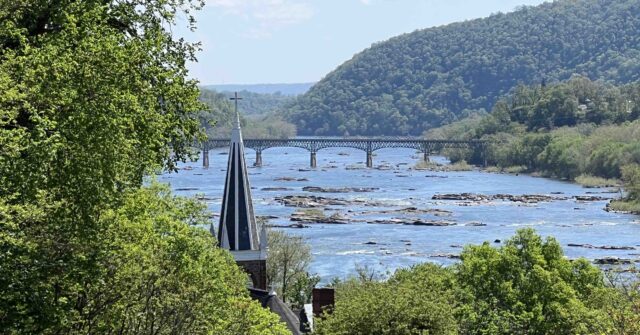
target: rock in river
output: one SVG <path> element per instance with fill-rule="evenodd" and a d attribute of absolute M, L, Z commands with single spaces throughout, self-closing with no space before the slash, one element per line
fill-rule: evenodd
<path fill-rule="evenodd" d="M 267 225 L 267 227 L 274 228 L 290 228 L 299 229 L 306 228 L 310 228 L 310 226 L 302 224 L 303 223 L 292 223 L 294 224 L 286 225 Z"/>
<path fill-rule="evenodd" d="M 297 182 L 310 181 L 306 178 L 302 178 L 284 177 L 278 177 L 280 178 L 275 178 L 274 181 L 286 181 L 288 182 L 297 181 Z"/>
<path fill-rule="evenodd" d="M 448 200 L 469 201 L 483 201 L 490 200 L 490 197 L 485 195 L 477 194 L 466 193 L 463 193 L 459 194 L 437 194 L 432 197 L 432 200 Z"/>
<path fill-rule="evenodd" d="M 461 257 L 461 256 L 457 254 L 444 253 L 442 254 L 434 254 L 429 256 L 429 257 L 434 258 L 441 258 L 456 259 L 460 259 Z"/>
<path fill-rule="evenodd" d="M 445 200 L 468 201 L 478 202 L 496 200 L 510 201 L 524 203 L 530 203 L 547 202 L 557 200 L 567 200 L 563 197 L 556 197 L 545 195 L 536 194 L 524 195 L 498 194 L 494 195 L 490 195 L 466 193 L 462 193 L 460 194 L 437 194 L 432 197 L 432 200 Z"/>
<path fill-rule="evenodd" d="M 574 198 L 578 201 L 602 201 L 609 200 L 609 199 L 604 197 L 598 196 L 574 196 Z"/>
<path fill-rule="evenodd" d="M 593 260 L 595 264 L 602 265 L 628 265 L 632 263 L 631 260 L 627 259 L 623 259 L 616 257 L 606 257 L 602 258 Z"/>
<path fill-rule="evenodd" d="M 349 219 L 337 213 L 330 216 L 325 216 L 323 211 L 317 210 L 305 210 L 296 212 L 291 215 L 290 220 L 293 221 L 309 224 L 346 224 L 350 223 Z"/>
<path fill-rule="evenodd" d="M 359 193 L 372 192 L 377 190 L 380 188 L 357 187 L 330 188 L 326 188 L 313 186 L 305 186 L 302 190 L 307 192 L 320 193 L 347 193 L 354 192 Z"/>
<path fill-rule="evenodd" d="M 578 247 L 591 249 L 612 250 L 636 250 L 636 248 L 635 247 L 625 246 L 596 246 L 589 244 L 579 244 L 569 243 L 568 246 L 571 247 Z"/>
<path fill-rule="evenodd" d="M 315 208 L 329 206 L 345 206 L 349 204 L 349 202 L 345 200 L 331 198 L 327 198 L 314 196 L 299 196 L 289 195 L 291 196 L 277 197 L 274 200 L 288 207 L 309 208 Z"/>
<path fill-rule="evenodd" d="M 445 221 L 438 221 L 418 219 L 404 218 L 394 218 L 390 219 L 382 219 L 369 222 L 371 224 L 392 224 L 405 225 L 426 226 L 452 226 L 457 224 L 455 222 Z"/>

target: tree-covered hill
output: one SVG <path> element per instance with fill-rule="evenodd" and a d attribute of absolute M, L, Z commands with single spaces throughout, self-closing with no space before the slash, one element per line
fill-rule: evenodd
<path fill-rule="evenodd" d="M 620 83 L 632 82 L 640 79 L 640 2 L 636 0 L 564 0 L 533 7 L 523 7 L 511 13 L 493 15 L 486 18 L 417 31 L 399 36 L 373 46 L 358 54 L 329 74 L 288 108 L 289 119 L 297 125 L 300 133 L 319 135 L 417 135 L 428 129 L 460 119 L 475 110 L 490 110 L 498 98 L 519 84 L 549 83 L 570 78 L 573 74 Z"/>

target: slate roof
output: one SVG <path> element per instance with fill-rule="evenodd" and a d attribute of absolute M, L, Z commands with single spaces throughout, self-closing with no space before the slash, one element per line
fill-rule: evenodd
<path fill-rule="evenodd" d="M 305 333 L 300 330 L 302 329 L 299 316 L 295 313 L 276 295 L 272 295 L 267 291 L 250 288 L 249 291 L 252 298 L 260 302 L 263 308 L 269 308 L 274 313 L 280 316 L 281 321 L 285 323 L 293 335 L 301 335 Z M 300 312 L 304 314 L 304 311 Z"/>

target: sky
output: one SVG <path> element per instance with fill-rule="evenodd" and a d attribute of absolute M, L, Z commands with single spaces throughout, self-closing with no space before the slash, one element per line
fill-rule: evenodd
<path fill-rule="evenodd" d="M 198 53 L 198 62 L 189 64 L 190 75 L 202 84 L 244 84 L 316 82 L 357 53 L 376 43 L 404 33 L 454 22 L 488 16 L 494 13 L 512 11 L 519 6 L 542 4 L 545 0 L 206 0 L 205 8 L 197 13 L 197 29 L 194 33 L 179 25 L 173 33 L 190 41 L 201 41 L 203 50 Z"/>

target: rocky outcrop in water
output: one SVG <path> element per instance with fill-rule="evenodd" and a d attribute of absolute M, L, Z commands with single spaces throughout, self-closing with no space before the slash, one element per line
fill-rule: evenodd
<path fill-rule="evenodd" d="M 299 182 L 310 181 L 306 178 L 302 178 L 284 177 L 278 177 L 280 178 L 275 178 L 274 181 L 280 181 L 291 182 L 295 181 Z"/>
<path fill-rule="evenodd" d="M 293 221 L 308 224 L 346 224 L 351 223 L 349 219 L 337 213 L 330 216 L 325 216 L 323 212 L 319 210 L 308 210 L 306 211 L 300 211 L 296 212 L 291 215 L 290 220 Z"/>
<path fill-rule="evenodd" d="M 589 201 L 604 201 L 609 200 L 609 198 L 598 196 L 574 196 L 574 199 L 578 201 L 588 202 Z"/>
<path fill-rule="evenodd" d="M 439 221 L 429 220 L 410 218 L 393 218 L 391 219 L 385 219 L 375 220 L 367 223 L 374 224 L 388 224 L 403 225 L 426 226 L 438 226 L 440 227 L 457 225 L 455 222 L 447 221 Z"/>
<path fill-rule="evenodd" d="M 374 191 L 379 190 L 379 188 L 357 187 L 330 188 L 326 188 L 314 186 L 305 186 L 302 190 L 306 192 L 319 193 L 349 193 L 353 192 L 358 193 L 365 193 Z"/>
<path fill-rule="evenodd" d="M 440 254 L 435 254 L 429 255 L 429 257 L 434 258 L 441 258 L 456 259 L 460 259 L 461 257 L 460 255 L 456 254 L 447 253 L 444 253 Z"/>
<path fill-rule="evenodd" d="M 598 265 L 629 265 L 633 262 L 629 259 L 624 259 L 616 257 L 606 257 L 602 258 L 596 259 L 592 262 Z"/>
<path fill-rule="evenodd" d="M 288 196 L 277 197 L 273 200 L 288 207 L 309 208 L 316 208 L 330 206 L 345 206 L 354 202 L 340 199 L 320 197 L 316 196 L 304 196 L 290 195 Z"/>
<path fill-rule="evenodd" d="M 489 196 L 479 194 L 465 193 L 459 194 L 437 194 L 432 196 L 432 200 L 444 200 L 467 201 L 473 201 L 478 202 L 483 201 L 487 201 L 491 199 Z"/>
<path fill-rule="evenodd" d="M 303 223 L 293 223 L 295 224 L 285 225 L 267 225 L 267 227 L 274 228 L 289 228 L 296 229 L 311 228 L 310 226 L 302 224 Z"/>
<path fill-rule="evenodd" d="M 568 198 L 564 197 L 552 196 L 536 194 L 526 195 L 520 195 L 502 194 L 490 195 L 467 193 L 461 193 L 459 194 L 437 194 L 432 197 L 432 200 L 448 200 L 463 201 L 482 202 L 495 200 L 499 200 L 524 203 L 532 203 L 547 202 L 561 200 L 565 200 Z"/>
<path fill-rule="evenodd" d="M 589 244 L 578 244 L 570 243 L 566 246 L 573 247 L 577 247 L 590 249 L 611 250 L 636 250 L 636 248 L 635 247 L 627 246 L 596 246 Z"/>
<path fill-rule="evenodd" d="M 283 187 L 264 187 L 266 188 L 261 188 L 261 191 L 291 191 L 294 189 Z"/>
<path fill-rule="evenodd" d="M 416 207 L 406 207 L 406 208 L 390 210 L 370 211 L 362 212 L 361 215 L 382 214 L 415 214 L 413 215 L 422 214 L 431 214 L 435 216 L 450 216 L 454 213 L 448 210 L 438 209 L 420 209 Z"/>

